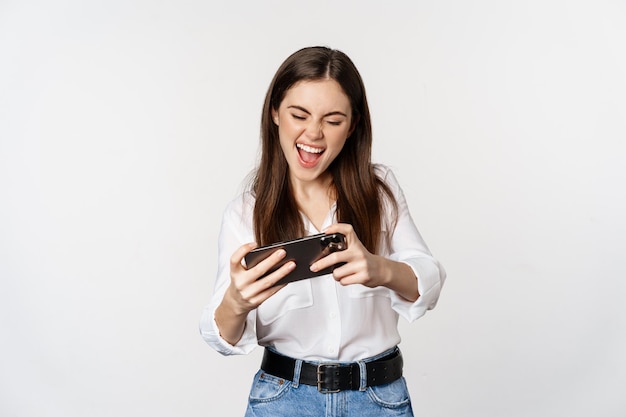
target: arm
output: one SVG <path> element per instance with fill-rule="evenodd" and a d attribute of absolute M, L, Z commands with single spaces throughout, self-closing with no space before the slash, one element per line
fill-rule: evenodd
<path fill-rule="evenodd" d="M 398 208 L 397 222 L 387 222 L 385 231 L 390 238 L 390 247 L 379 255 L 369 253 L 362 245 L 353 231 L 351 226 L 338 224 L 329 227 L 325 232 L 340 232 L 346 234 L 348 241 L 348 250 L 334 253 L 314 264 L 313 268 L 320 269 L 339 262 L 349 262 L 345 265 L 336 269 L 333 274 L 341 284 L 361 284 L 369 287 L 384 286 L 392 290 L 392 306 L 410 322 L 423 315 L 426 311 L 435 307 L 446 276 L 444 268 L 433 257 L 412 220 L 405 197 L 392 171 L 387 170 L 381 174 L 393 192 Z"/>
<path fill-rule="evenodd" d="M 278 291 L 285 286 L 273 286 L 296 266 L 294 262 L 289 262 L 270 275 L 261 280 L 257 280 L 286 255 L 284 250 L 278 250 L 256 266 L 248 270 L 242 266 L 243 257 L 257 245 L 250 243 L 239 247 L 230 259 L 230 272 L 231 280 L 222 300 L 215 311 L 215 320 L 222 338 L 232 345 L 236 344 L 241 338 L 244 332 L 247 317 L 249 313 Z"/>
<path fill-rule="evenodd" d="M 323 232 L 328 233 L 341 233 L 346 236 L 347 246 L 345 251 L 336 252 L 313 264 L 311 270 L 316 271 L 340 262 L 347 263 L 333 271 L 334 278 L 343 285 L 360 284 L 370 287 L 384 286 L 392 290 L 405 299 L 412 302 L 419 298 L 418 281 L 414 271 L 408 264 L 370 253 L 359 240 L 351 225 L 347 224 L 334 224 Z"/>
<path fill-rule="evenodd" d="M 199 327 L 203 339 L 218 352 L 225 355 L 240 354 L 247 354 L 257 346 L 256 332 L 255 328 L 256 314 L 255 306 L 259 304 L 281 288 L 279 287 L 268 288 L 285 273 L 285 270 L 276 271 L 274 276 L 269 276 L 257 283 L 256 279 L 281 254 L 277 254 L 264 265 L 259 264 L 247 272 L 240 262 L 247 252 L 253 248 L 254 244 L 241 244 L 253 239 L 251 222 L 246 214 L 250 209 L 253 200 L 244 197 L 235 200 L 229 204 L 224 213 L 218 239 L 218 261 L 217 274 L 213 294 L 209 302 L 203 310 Z"/>

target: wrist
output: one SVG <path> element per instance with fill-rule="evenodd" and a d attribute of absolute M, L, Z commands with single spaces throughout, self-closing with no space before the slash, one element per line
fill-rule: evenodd
<path fill-rule="evenodd" d="M 381 275 L 384 283 L 383 285 L 399 294 L 399 295 L 408 300 L 413 302 L 419 298 L 419 294 L 417 282 L 417 278 L 409 265 L 403 262 L 395 261 L 389 259 L 385 259 L 385 268 Z"/>
<path fill-rule="evenodd" d="M 250 311 L 250 309 L 245 308 L 241 303 L 237 302 L 237 300 L 233 295 L 229 287 L 222 300 L 221 306 L 225 312 L 235 318 L 239 318 L 247 316 Z"/>
<path fill-rule="evenodd" d="M 380 263 L 380 269 L 379 276 L 381 280 L 381 285 L 389 288 L 393 288 L 394 270 L 396 269 L 395 262 L 379 255 Z"/>

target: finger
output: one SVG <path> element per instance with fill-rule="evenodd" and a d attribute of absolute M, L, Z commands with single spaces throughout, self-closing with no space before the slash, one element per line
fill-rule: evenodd
<path fill-rule="evenodd" d="M 254 300 L 254 304 L 258 303 L 257 305 L 264 301 L 285 285 L 276 285 L 279 281 L 285 277 L 295 269 L 296 262 L 290 261 L 272 273 L 258 280 L 250 286 L 250 290 L 254 295 L 250 297 L 251 301 Z"/>
<path fill-rule="evenodd" d="M 359 272 L 358 266 L 353 263 L 344 263 L 346 264 L 334 268 L 332 273 L 334 278 L 337 280 L 343 279 L 348 277 L 357 275 Z"/>
<path fill-rule="evenodd" d="M 243 245 L 238 248 L 233 254 L 230 259 L 231 270 L 242 267 L 242 262 L 246 254 L 252 250 L 257 247 L 257 243 L 251 242 Z"/>
<path fill-rule="evenodd" d="M 262 277 L 257 281 L 263 289 L 269 288 L 275 285 L 282 279 L 284 278 L 295 269 L 296 263 L 293 261 L 289 261 L 276 270 L 266 276 Z"/>
<path fill-rule="evenodd" d="M 344 235 L 347 249 L 363 247 L 363 246 L 352 225 L 344 223 L 338 223 L 332 225 L 325 229 L 324 228 L 324 233 L 329 234 L 336 233 L 340 233 Z"/>
<path fill-rule="evenodd" d="M 333 278 L 342 285 L 345 286 L 349 285 L 358 284 L 366 285 L 366 276 L 362 272 L 356 271 L 351 271 L 345 270 L 341 271 L 339 267 L 333 271 Z"/>
<path fill-rule="evenodd" d="M 288 284 L 283 284 L 281 285 L 277 285 L 273 286 L 266 290 L 258 294 L 255 298 L 256 305 L 257 307 L 274 295 L 287 285 Z"/>
<path fill-rule="evenodd" d="M 341 279 L 336 279 L 336 280 L 339 284 L 343 286 L 347 286 L 357 284 L 361 284 L 361 282 L 356 278 L 352 275 L 351 276 L 345 277 Z"/>
<path fill-rule="evenodd" d="M 345 251 L 333 252 L 315 262 L 309 267 L 312 272 L 316 272 L 318 271 L 334 265 L 341 262 L 347 262 L 348 260 L 347 256 Z"/>
<path fill-rule="evenodd" d="M 353 233 L 354 233 L 354 229 L 353 229 L 352 225 L 345 223 L 335 223 L 323 230 L 323 233 L 327 234 L 336 233 L 341 233 L 345 235 L 347 237 Z"/>
<path fill-rule="evenodd" d="M 253 267 L 247 270 L 252 272 L 257 279 L 266 274 L 280 262 L 286 255 L 286 251 L 283 249 L 278 249 L 271 253 L 267 258 L 263 260 Z"/>

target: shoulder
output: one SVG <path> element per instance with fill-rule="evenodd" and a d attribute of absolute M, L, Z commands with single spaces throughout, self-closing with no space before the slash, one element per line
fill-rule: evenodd
<path fill-rule="evenodd" d="M 392 190 L 394 194 L 400 190 L 400 186 L 398 181 L 391 167 L 387 165 L 378 163 L 373 165 L 374 171 L 377 177 Z"/>
<path fill-rule="evenodd" d="M 372 164 L 374 171 L 378 177 L 382 178 L 390 172 L 391 172 L 391 168 L 387 165 L 379 163 L 374 163 Z"/>
<path fill-rule="evenodd" d="M 223 220 L 226 222 L 231 222 L 240 225 L 252 225 L 253 208 L 254 210 L 255 199 L 254 195 L 249 191 L 246 191 L 239 194 L 227 203 L 223 213 Z"/>

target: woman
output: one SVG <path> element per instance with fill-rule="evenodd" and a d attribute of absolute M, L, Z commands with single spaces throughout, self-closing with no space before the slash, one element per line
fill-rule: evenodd
<path fill-rule="evenodd" d="M 446 272 L 432 256 L 414 225 L 401 189 L 388 167 L 371 164 L 372 131 L 364 84 L 354 64 L 344 53 L 324 47 L 308 47 L 295 52 L 280 66 L 269 87 L 263 108 L 261 132 L 262 155 L 249 190 L 229 204 L 224 214 L 219 240 L 219 265 L 214 293 L 202 316 L 200 330 L 207 343 L 224 355 L 247 354 L 258 345 L 265 346 L 263 362 L 254 379 L 246 416 L 356 416 L 413 415 L 402 369 L 402 357 L 399 350 L 398 315 L 412 322 L 436 305 Z M 331 274 L 281 285 L 273 285 L 293 271 L 294 263 L 290 261 L 263 279 L 258 279 L 285 255 L 281 249 L 253 268 L 243 267 L 243 257 L 258 245 L 267 245 L 321 232 L 346 235 L 347 249 L 324 257 L 310 266 L 313 272 L 343 262 Z"/>

